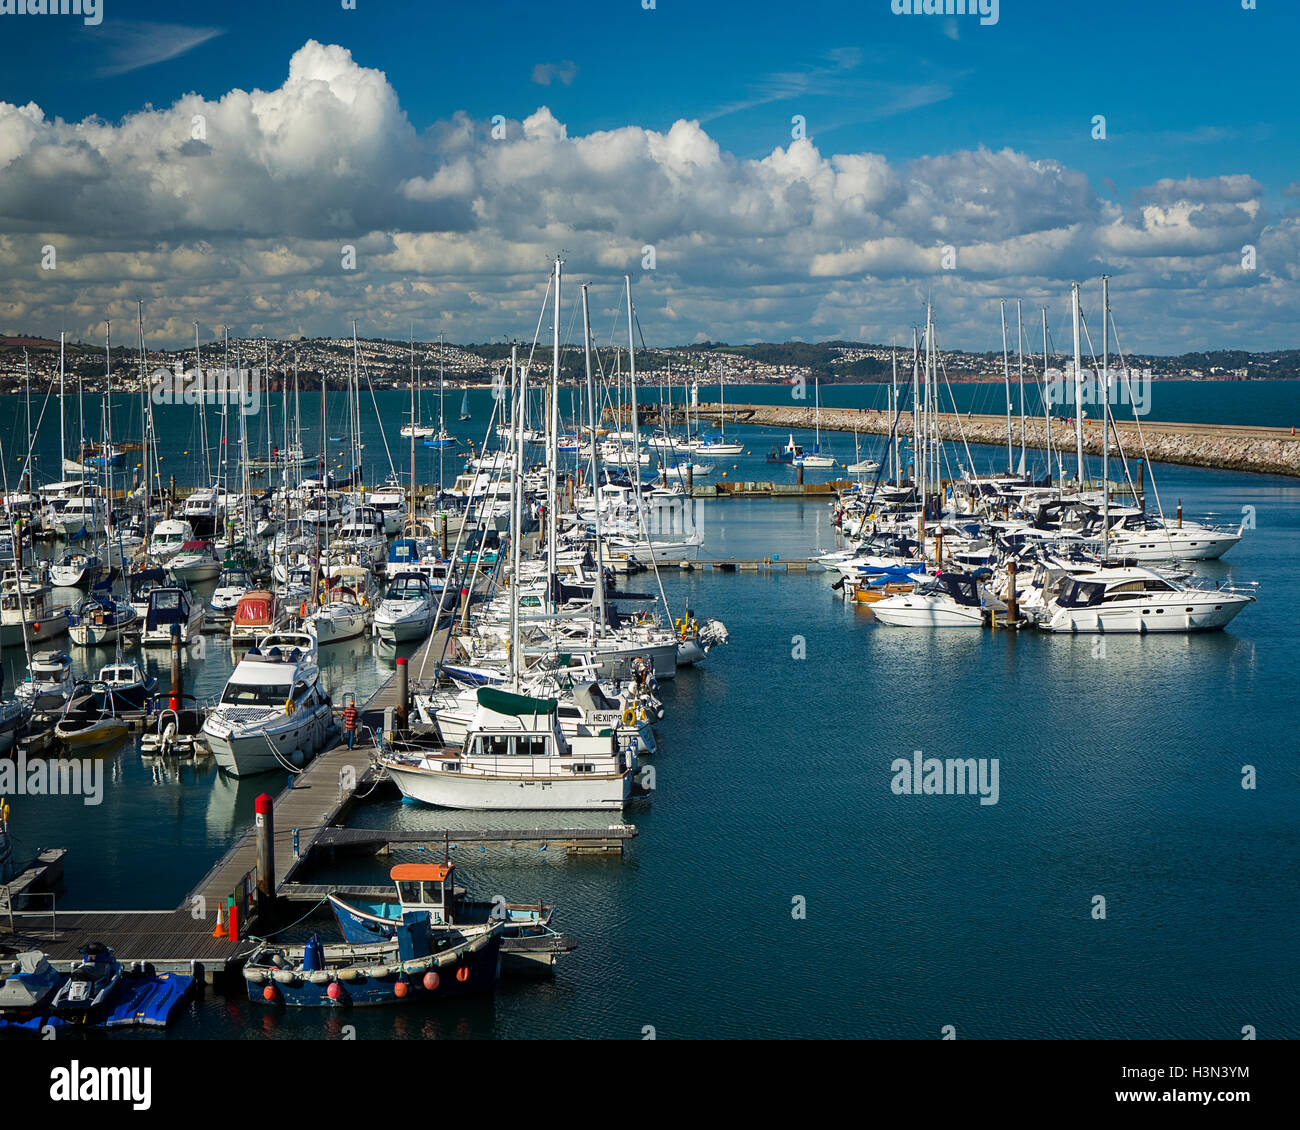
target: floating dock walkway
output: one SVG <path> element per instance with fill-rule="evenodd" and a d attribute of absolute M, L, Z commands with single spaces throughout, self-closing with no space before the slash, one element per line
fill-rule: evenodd
<path fill-rule="evenodd" d="M 78 959 L 81 946 L 95 940 L 112 947 L 121 962 L 149 962 L 160 971 L 194 972 L 210 978 L 239 966 L 252 948 L 249 931 L 267 928 L 257 921 L 257 826 L 244 831 L 173 910 L 65 910 L 57 908 L 53 891 L 63 876 L 64 849 L 44 850 L 22 874 L 0 886 L 0 951 L 43 950 L 54 966 L 65 970 Z M 634 825 L 613 825 L 603 828 L 432 829 L 421 831 L 351 829 L 340 826 L 355 804 L 375 788 L 369 742 L 350 751 L 343 740 L 310 762 L 273 801 L 273 842 L 275 902 L 319 902 L 331 889 L 366 899 L 391 895 L 391 887 L 336 887 L 299 881 L 309 862 L 319 850 L 367 850 L 381 854 L 399 846 L 442 845 L 447 836 L 459 843 L 554 846 L 573 853 L 619 854 L 637 832 Z M 383 727 L 385 712 L 398 706 L 398 677 L 395 672 L 362 707 L 360 736 Z M 430 675 L 446 643 L 448 628 L 435 632 L 407 661 L 413 678 Z M 234 903 L 238 940 L 214 935 L 218 909 Z"/>

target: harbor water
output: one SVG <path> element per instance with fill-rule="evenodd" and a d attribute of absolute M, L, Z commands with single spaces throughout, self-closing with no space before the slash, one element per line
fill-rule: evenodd
<path fill-rule="evenodd" d="M 665 684 L 652 794 L 624 814 L 640 831 L 622 860 L 566 857 L 561 851 L 456 844 L 454 828 L 608 821 L 608 816 L 450 813 L 385 799 L 364 802 L 352 820 L 362 827 L 448 829 L 459 881 L 476 897 L 556 904 L 556 926 L 580 943 L 548 980 L 503 981 L 493 999 L 343 1015 L 284 1014 L 211 989 L 190 1004 L 167 1038 L 340 1038 L 349 1024 L 359 1039 L 605 1037 L 938 1037 L 948 1024 L 963 1038 L 1239 1038 L 1248 1024 L 1263 1038 L 1300 1037 L 1293 1003 L 1300 988 L 1300 839 L 1294 833 L 1300 798 L 1293 689 L 1300 673 L 1289 595 L 1300 532 L 1300 481 L 1158 465 L 1154 470 L 1165 509 L 1253 527 L 1223 561 L 1196 566 L 1204 576 L 1260 582 L 1259 598 L 1224 631 L 1189 637 L 1056 637 L 1033 633 L 882 630 L 868 612 L 831 591 L 831 573 L 662 571 L 670 607 L 724 620 L 731 642 Z M 147 765 L 132 742 L 106 755 L 104 803 L 86 807 L 80 798 L 12 797 L 16 856 L 55 846 L 68 848 L 60 908 L 172 908 L 251 820 L 254 797 L 284 787 L 283 775 L 235 782 L 210 766 Z M 691 503 L 706 557 L 805 559 L 837 546 L 826 501 L 739 499 Z M 890 765 L 920 749 L 925 757 L 998 759 L 997 803 L 970 796 L 897 795 Z M 322 657 L 328 687 L 365 697 L 392 672 L 393 653 L 359 640 Z M 729 478 L 793 481 L 793 469 L 763 459 L 786 435 L 742 427 L 747 452 L 722 466 Z M 383 883 L 392 863 L 442 856 L 433 848 L 323 865 L 314 881 Z M 215 696 L 231 668 L 230 648 L 214 637 L 202 660 L 187 660 L 187 692 Z M 195 483 L 191 410 L 177 407 L 161 465 Z M 1237 419 L 1226 395 L 1214 418 L 1221 423 L 1281 423 L 1296 410 L 1296 392 L 1260 384 L 1275 400 Z M 1245 386 L 1188 386 L 1182 414 L 1153 410 L 1153 418 L 1199 420 L 1199 397 Z M 367 474 L 387 471 L 382 440 L 364 403 Z M 492 397 L 477 390 L 462 435 L 482 440 Z M 113 657 L 71 647 L 79 675 Z M 437 482 L 437 451 L 420 451 L 416 477 Z M 294 928 L 333 936 L 333 921 L 320 912 Z M 400 474 L 410 449 L 392 425 L 389 443 Z M 7 685 L 22 674 L 21 648 L 4 652 Z M 728 401 L 761 401 L 769 390 L 727 388 Z M 853 437 L 835 434 L 828 446 L 849 462 Z M 49 466 L 57 465 L 57 431 L 40 440 Z M 978 470 L 996 468 L 1006 454 L 983 448 Z M 881 458 L 881 439 L 862 436 L 862 454 Z"/>

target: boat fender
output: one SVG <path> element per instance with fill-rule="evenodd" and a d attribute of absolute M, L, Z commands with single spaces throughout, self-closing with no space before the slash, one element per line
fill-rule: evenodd
<path fill-rule="evenodd" d="M 349 967 L 338 970 L 337 978 L 340 982 L 349 983 L 358 979 L 361 975 L 361 971 L 353 967 Z"/>
<path fill-rule="evenodd" d="M 429 967 L 429 962 L 426 960 L 413 960 L 403 964 L 402 969 L 405 974 L 416 975 L 423 974 Z"/>
<path fill-rule="evenodd" d="M 636 711 L 630 706 L 623 711 L 621 722 L 623 726 L 630 727 L 634 725 L 636 721 Z"/>
<path fill-rule="evenodd" d="M 297 977 L 291 970 L 277 969 L 273 974 L 274 980 L 282 984 L 293 985 L 297 983 Z"/>
<path fill-rule="evenodd" d="M 648 721 L 648 713 L 645 707 L 641 706 L 637 716 L 640 722 L 644 722 Z"/>
<path fill-rule="evenodd" d="M 293 703 L 292 696 L 286 699 L 284 706 L 284 713 L 287 717 L 293 713 Z"/>
<path fill-rule="evenodd" d="M 449 951 L 437 955 L 434 960 L 436 964 L 441 967 L 455 964 L 459 956 L 458 952 L 454 951 Z"/>
<path fill-rule="evenodd" d="M 424 989 L 429 992 L 434 992 L 438 989 L 440 982 L 440 975 L 435 971 L 431 970 L 425 973 L 422 982 Z"/>
<path fill-rule="evenodd" d="M 265 975 L 261 970 L 244 968 L 244 976 L 247 981 L 253 984 L 262 984 L 265 980 Z"/>
<path fill-rule="evenodd" d="M 343 986 L 336 981 L 331 981 L 328 986 L 326 993 L 327 997 L 332 1001 L 338 1001 L 345 996 L 345 991 Z"/>
<path fill-rule="evenodd" d="M 394 995 L 400 999 L 405 998 L 409 991 L 409 983 L 403 980 L 399 980 L 394 983 L 393 989 Z"/>
<path fill-rule="evenodd" d="M 274 1003 L 278 995 L 276 988 L 268 983 L 263 990 L 263 999 L 269 1003 Z"/>
<path fill-rule="evenodd" d="M 367 972 L 371 978 L 382 979 L 389 977 L 393 971 L 386 965 L 371 966 Z"/>
<path fill-rule="evenodd" d="M 313 985 L 321 985 L 328 984 L 332 979 L 331 974 L 325 971 L 315 971 L 310 974 L 309 979 Z"/>

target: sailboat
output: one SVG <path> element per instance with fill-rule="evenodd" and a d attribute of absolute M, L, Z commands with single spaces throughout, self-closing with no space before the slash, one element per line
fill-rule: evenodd
<path fill-rule="evenodd" d="M 720 394 L 720 408 L 719 417 L 720 431 L 719 435 L 710 437 L 695 444 L 691 450 L 698 454 L 709 456 L 739 455 L 744 453 L 744 444 L 735 441 L 727 442 L 725 435 L 725 400 L 724 381 L 720 378 L 719 386 Z"/>
<path fill-rule="evenodd" d="M 808 468 L 831 468 L 836 464 L 833 456 L 820 452 L 820 412 L 819 381 L 815 380 L 815 441 L 812 453 L 806 452 L 794 458 L 794 465 Z"/>
<path fill-rule="evenodd" d="M 413 384 L 412 415 L 411 421 L 401 426 L 400 435 L 405 438 L 422 438 L 434 436 L 436 431 L 432 426 L 420 423 L 419 412 L 420 397 L 419 378 L 419 370 L 415 367 L 412 358 L 412 380 Z"/>
<path fill-rule="evenodd" d="M 468 401 L 468 393 L 466 389 L 463 395 L 459 416 L 459 421 L 464 422 L 471 420 L 471 416 Z"/>
<path fill-rule="evenodd" d="M 454 446 L 456 439 L 445 430 L 444 402 L 445 388 L 445 377 L 443 361 L 443 339 L 440 333 L 439 378 L 439 425 L 437 432 L 424 440 L 424 447 L 445 447 Z"/>

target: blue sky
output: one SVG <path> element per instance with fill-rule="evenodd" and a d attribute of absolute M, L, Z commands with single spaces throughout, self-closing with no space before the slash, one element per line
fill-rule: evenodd
<path fill-rule="evenodd" d="M 642 2 L 429 4 L 299 2 L 165 5 L 103 0 L 103 23 L 87 28 L 74 16 L 1 16 L 0 103 L 38 105 L 47 121 L 97 118 L 115 127 L 150 106 L 164 112 L 190 91 L 215 104 L 232 90 L 273 92 L 285 85 L 291 58 L 309 42 L 345 48 L 358 70 L 382 72 L 422 153 L 417 163 L 394 162 L 403 200 L 455 158 L 440 134 L 459 115 L 480 124 L 499 114 L 518 124 L 544 106 L 572 139 L 632 127 L 654 137 L 692 120 L 729 163 L 748 168 L 774 197 L 805 192 L 806 164 L 778 187 L 757 163 L 791 147 L 791 117 L 802 114 L 816 156 L 877 154 L 905 187 L 865 194 L 880 223 L 848 231 L 824 213 L 805 242 L 778 215 L 753 236 L 783 253 L 747 257 L 738 239 L 712 249 L 721 266 L 711 287 L 707 259 L 670 251 L 638 300 L 648 334 L 661 341 L 898 332 L 915 317 L 916 293 L 938 289 L 947 299 L 952 343 L 990 348 L 991 293 L 1060 305 L 1067 281 L 1108 270 L 1119 304 L 1127 283 L 1142 347 L 1176 351 L 1190 334 L 1201 345 L 1293 346 L 1297 327 L 1294 268 L 1297 116 L 1293 84 L 1300 6 L 1263 0 L 1260 10 L 1243 10 L 1239 0 L 1133 3 L 1002 3 L 992 27 L 971 16 L 894 15 L 887 0 L 807 4 Z M 230 253 L 208 292 L 226 321 L 271 326 L 270 312 L 242 310 L 220 280 L 278 241 L 273 226 L 236 249 L 230 229 L 204 232 L 194 216 L 152 232 L 147 196 L 122 203 L 142 213 L 96 238 L 28 198 L 8 205 L 0 194 L 0 233 L 63 235 L 141 282 L 154 270 L 159 297 L 178 284 L 165 265 L 122 270 L 133 241 L 155 253 L 203 244 Z M 391 317 L 432 319 L 463 339 L 501 319 L 494 336 L 516 332 L 538 269 L 531 250 L 512 271 L 466 260 L 461 270 L 417 271 L 433 287 L 424 311 L 409 292 Z M 638 189 L 655 184 L 631 163 L 625 190 L 571 222 L 558 201 L 541 204 L 536 227 L 553 231 L 593 283 L 617 277 L 608 242 L 612 224 L 630 248 L 637 244 Z M 954 207 L 926 182 L 943 176 L 967 186 L 986 176 L 992 199 L 1042 217 L 1018 223 L 1015 216 L 947 228 L 919 211 Z M 400 207 L 370 217 L 374 233 L 436 230 L 460 204 L 462 231 L 473 199 L 502 190 L 503 176 L 479 169 L 458 202 L 440 187 L 422 216 Z M 125 301 L 107 279 L 86 271 L 77 295 L 12 295 L 14 309 L 82 322 L 96 302 Z M 691 207 L 709 185 L 681 187 L 678 233 L 660 216 L 655 247 L 708 245 L 718 215 Z M 391 243 L 363 255 L 375 297 L 398 297 L 409 277 Z M 319 332 L 349 304 L 323 301 L 301 326 L 305 292 L 320 289 L 305 271 L 293 291 L 283 331 Z M 958 271 L 933 279 L 895 240 L 924 249 L 949 229 L 958 247 Z M 980 170 L 959 158 L 979 150 L 1015 152 L 1032 169 L 1046 161 L 1080 178 L 1087 191 L 1015 165 Z M 1056 268 L 1025 248 L 1071 226 L 1072 212 L 1106 236 L 1083 247 L 1077 231 Z M 1251 240 L 1265 261 L 1246 279 L 1213 276 Z M 958 287 L 963 249 L 977 242 L 984 250 L 971 286 Z M 189 270 L 184 285 L 203 298 L 203 272 Z M 1164 238 L 1173 220 L 1186 226 L 1184 246 Z M 1166 329 L 1137 324 L 1173 308 Z M 1090 136 L 1097 113 L 1106 117 L 1106 140 Z M 455 285 L 477 295 L 471 304 L 452 302 Z M 492 282 L 519 301 L 492 302 Z M 113 176 L 111 159 L 96 175 L 102 188 Z M 321 232 L 303 230 L 285 238 L 320 241 Z M 851 317 L 859 303 L 881 316 Z M 1153 201 L 1169 215 L 1142 214 Z M 789 311 L 771 317 L 783 295 Z"/>

